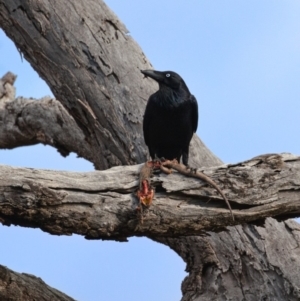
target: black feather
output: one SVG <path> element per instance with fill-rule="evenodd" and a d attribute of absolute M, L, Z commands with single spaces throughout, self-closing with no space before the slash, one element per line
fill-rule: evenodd
<path fill-rule="evenodd" d="M 159 86 L 159 90 L 155 93 L 151 95 L 148 101 L 144 115 L 143 128 L 145 142 L 149 149 L 150 155 L 153 160 L 156 157 L 161 158 L 163 157 L 171 160 L 176 159 L 180 162 L 181 156 L 184 165 L 188 165 L 189 146 L 193 133 L 197 130 L 198 120 L 198 107 L 196 99 L 190 92 L 184 81 L 177 73 L 170 71 L 161 72 L 152 70 L 143 70 L 142 72 L 146 77 L 150 77 L 158 82 Z"/>

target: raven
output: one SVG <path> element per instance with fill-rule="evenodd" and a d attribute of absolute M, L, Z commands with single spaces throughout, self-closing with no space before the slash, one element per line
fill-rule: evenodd
<path fill-rule="evenodd" d="M 156 158 L 163 158 L 171 160 L 176 159 L 179 163 L 181 157 L 184 165 L 188 166 L 189 146 L 193 133 L 197 130 L 198 120 L 198 107 L 196 99 L 190 92 L 184 81 L 177 73 L 170 71 L 140 70 L 144 75 L 153 79 L 159 83 L 159 90 L 150 96 L 146 106 L 143 123 L 144 140 L 149 149 L 152 160 Z"/>

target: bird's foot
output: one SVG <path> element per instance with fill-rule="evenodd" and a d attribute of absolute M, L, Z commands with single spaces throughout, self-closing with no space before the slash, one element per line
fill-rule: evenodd
<path fill-rule="evenodd" d="M 155 172 L 156 171 L 161 170 L 162 165 L 163 167 L 163 162 L 167 161 L 166 160 L 163 156 L 162 158 L 155 157 L 155 159 L 151 161 L 148 161 L 147 163 L 150 168 Z"/>

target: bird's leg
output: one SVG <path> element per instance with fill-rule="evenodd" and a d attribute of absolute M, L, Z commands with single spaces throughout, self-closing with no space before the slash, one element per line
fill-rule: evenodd
<path fill-rule="evenodd" d="M 155 155 L 155 156 L 153 160 L 151 161 L 149 161 L 147 162 L 150 167 L 151 165 L 151 167 L 153 171 L 154 172 L 158 170 L 160 170 L 161 163 L 161 159 L 158 158 L 156 154 Z"/>
<path fill-rule="evenodd" d="M 189 148 L 185 148 L 182 153 L 182 163 L 186 166 L 188 166 L 189 150 Z M 178 159 L 178 163 L 180 162 Z"/>

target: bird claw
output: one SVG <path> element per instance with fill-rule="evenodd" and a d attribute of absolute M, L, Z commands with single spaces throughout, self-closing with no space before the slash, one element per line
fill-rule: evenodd
<path fill-rule="evenodd" d="M 161 164 L 167 160 L 163 157 L 159 158 L 158 158 L 156 155 L 153 161 L 158 163 Z"/>
<path fill-rule="evenodd" d="M 167 160 L 163 157 L 161 158 L 155 157 L 155 159 L 151 161 L 149 161 L 147 162 L 148 166 L 154 170 L 154 171 L 159 170 L 160 170 L 163 165 L 163 163 Z"/>

